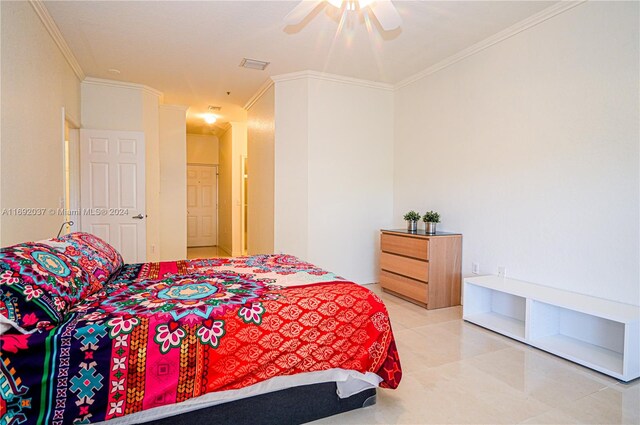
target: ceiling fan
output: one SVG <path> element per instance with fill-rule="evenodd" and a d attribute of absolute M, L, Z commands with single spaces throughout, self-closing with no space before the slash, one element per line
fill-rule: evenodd
<path fill-rule="evenodd" d="M 375 17 L 384 31 L 390 31 L 399 27 L 401 23 L 401 19 L 395 7 L 390 0 L 302 0 L 284 19 L 288 25 L 295 25 L 299 23 L 319 5 L 323 3 L 328 4 L 339 9 L 344 9 L 344 12 L 353 12 L 369 10 Z"/>

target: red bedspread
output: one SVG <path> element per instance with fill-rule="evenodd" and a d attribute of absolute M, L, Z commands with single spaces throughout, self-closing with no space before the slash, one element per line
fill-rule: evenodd
<path fill-rule="evenodd" d="M 375 373 L 382 378 L 381 387 L 396 388 L 401 378 L 400 365 L 386 309 L 381 300 L 369 290 L 289 256 L 251 257 L 127 265 L 116 279 L 104 289 L 77 306 L 64 324 L 48 331 L 16 336 L 11 342 L 3 338 L 3 372 L 15 383 L 3 407 L 3 416 L 21 417 L 31 424 L 37 422 L 70 423 L 74 421 L 96 422 L 159 406 L 180 402 L 210 392 L 241 388 L 278 376 L 338 368 Z"/>

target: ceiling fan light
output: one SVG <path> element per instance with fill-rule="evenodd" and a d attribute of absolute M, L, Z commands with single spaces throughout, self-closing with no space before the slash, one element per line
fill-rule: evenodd
<path fill-rule="evenodd" d="M 284 19 L 288 25 L 297 25 L 301 23 L 305 17 L 309 15 L 319 5 L 328 3 L 341 11 L 343 23 L 346 13 L 352 15 L 356 12 L 363 14 L 367 13 L 376 19 L 380 25 L 382 31 L 391 31 L 396 29 L 401 26 L 402 21 L 398 12 L 391 0 L 302 0 Z M 369 9 L 364 11 L 365 7 Z"/>

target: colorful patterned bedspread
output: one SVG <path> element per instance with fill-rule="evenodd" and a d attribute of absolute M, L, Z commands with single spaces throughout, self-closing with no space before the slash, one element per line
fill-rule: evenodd
<path fill-rule="evenodd" d="M 98 422 L 159 406 L 180 402 L 210 392 L 242 388 L 277 376 L 337 368 L 376 373 L 382 378 L 381 387 L 396 388 L 401 378 L 400 365 L 386 309 L 381 300 L 367 289 L 287 255 L 259 256 L 128 265 L 104 288 L 75 307 L 62 325 L 28 334 L 3 334 L 0 350 L 0 424 L 43 423 L 62 424 Z"/>

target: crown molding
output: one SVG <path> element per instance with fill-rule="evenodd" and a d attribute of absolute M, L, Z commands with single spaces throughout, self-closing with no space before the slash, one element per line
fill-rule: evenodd
<path fill-rule="evenodd" d="M 395 90 L 411 84 L 427 76 L 435 73 L 468 57 L 486 49 L 519 33 L 542 23 L 551 18 L 567 11 L 577 6 L 586 2 L 588 0 L 580 0 L 576 1 L 561 1 L 485 39 L 443 60 L 418 73 L 411 76 L 401 81 L 394 86 Z"/>
<path fill-rule="evenodd" d="M 384 83 L 332 74 L 309 70 L 303 71 L 273 76 L 271 78 L 275 83 L 279 82 L 295 80 L 307 78 L 335 82 L 357 86 L 391 91 L 395 88 L 392 84 Z"/>
<path fill-rule="evenodd" d="M 223 136 L 228 130 L 232 128 L 232 124 L 229 122 L 225 122 L 218 124 L 216 122 L 215 126 L 221 129 L 220 137 L 221 136 Z"/>
<path fill-rule="evenodd" d="M 248 110 L 263 96 L 266 91 L 274 85 L 274 79 L 268 78 L 260 87 L 257 91 L 245 104 L 243 108 L 246 110 Z"/>
<path fill-rule="evenodd" d="M 132 83 L 113 80 L 103 79 L 92 77 L 87 77 L 81 82 L 84 84 L 113 87 L 140 90 L 149 94 L 159 97 L 160 101 L 164 100 L 163 99 L 163 92 L 142 84 Z"/>
<path fill-rule="evenodd" d="M 75 74 L 80 81 L 84 80 L 86 76 L 80 65 L 63 37 L 58 27 L 41 0 L 29 0 L 29 2 L 51 37 L 58 47 L 60 51 Z"/>

